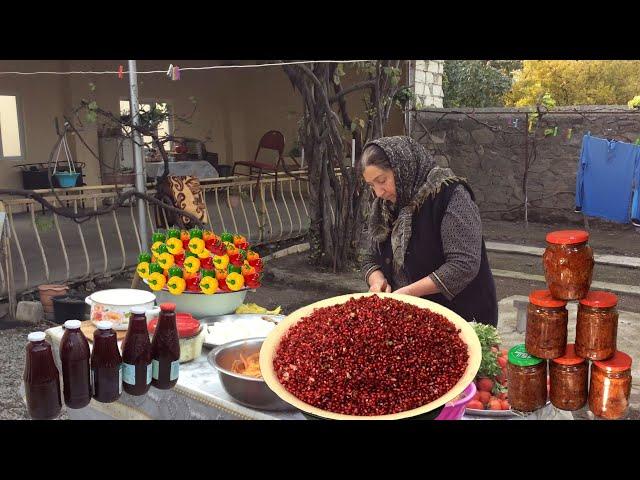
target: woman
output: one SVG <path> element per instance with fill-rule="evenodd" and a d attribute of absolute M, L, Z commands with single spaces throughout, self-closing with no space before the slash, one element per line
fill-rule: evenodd
<path fill-rule="evenodd" d="M 451 169 L 438 167 L 422 146 L 408 136 L 382 137 L 368 143 L 363 150 L 361 158 L 364 180 L 371 186 L 377 197 L 372 204 L 367 235 L 370 239 L 370 245 L 364 256 L 363 271 L 371 292 L 391 292 L 422 297 L 436 302 L 454 311 L 467 320 L 497 326 L 497 303 L 495 285 L 489 265 L 483 238 L 479 211 L 470 188 L 464 179 L 455 176 Z"/>

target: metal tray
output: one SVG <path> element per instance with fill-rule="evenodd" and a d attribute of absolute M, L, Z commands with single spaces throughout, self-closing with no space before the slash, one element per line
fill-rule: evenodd
<path fill-rule="evenodd" d="M 207 317 L 202 319 L 201 323 L 206 326 L 211 325 L 224 320 L 253 319 L 259 319 L 263 320 L 268 319 L 272 320 L 276 324 L 286 317 L 285 315 L 261 314 L 226 314 L 228 315 L 223 315 Z M 203 344 L 204 347 L 210 348 L 214 348 L 219 345 L 211 343 L 206 342 L 206 335 L 205 337 L 205 341 Z"/>
<path fill-rule="evenodd" d="M 529 415 L 518 412 L 518 413 L 512 410 L 482 410 L 466 408 L 465 410 L 465 414 L 470 416 L 489 417 L 495 418 L 508 417 L 523 417 Z M 550 405 L 550 401 L 548 400 L 543 409 Z"/>

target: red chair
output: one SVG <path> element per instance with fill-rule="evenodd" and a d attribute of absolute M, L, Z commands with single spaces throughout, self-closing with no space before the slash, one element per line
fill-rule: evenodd
<path fill-rule="evenodd" d="M 262 173 L 275 174 L 275 189 L 277 194 L 277 184 L 279 167 L 282 165 L 284 171 L 288 173 L 283 155 L 285 143 L 284 135 L 280 131 L 272 130 L 264 134 L 260 140 L 256 153 L 254 157 L 254 161 L 242 161 L 234 162 L 232 172 L 232 176 L 236 176 L 236 167 L 241 166 L 249 168 L 249 172 L 247 176 L 253 177 L 255 170 L 257 173 L 257 183 L 259 183 Z M 262 162 L 258 162 L 258 156 L 261 149 L 274 150 L 279 154 L 276 162 L 272 164 Z M 297 166 L 300 167 L 297 161 L 292 157 Z"/>

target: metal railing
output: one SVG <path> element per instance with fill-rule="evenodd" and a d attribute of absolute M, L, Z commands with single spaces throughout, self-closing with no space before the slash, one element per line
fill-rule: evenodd
<path fill-rule="evenodd" d="M 33 292 L 43 283 L 77 283 L 117 274 L 135 266 L 140 249 L 149 249 L 150 239 L 141 239 L 135 209 L 136 198 L 109 213 L 95 217 L 81 224 L 48 211 L 42 211 L 41 205 L 33 199 L 10 198 L 0 200 L 0 210 L 6 213 L 6 224 L 2 245 L 4 257 L 0 263 L 0 298 L 14 301 L 17 295 Z M 217 233 L 227 230 L 245 235 L 251 244 L 256 245 L 294 238 L 305 234 L 309 228 L 309 183 L 306 171 L 300 170 L 278 179 L 276 189 L 274 176 L 263 175 L 259 182 L 245 177 L 229 177 L 201 180 L 202 193 L 206 207 L 208 227 Z M 38 191 L 53 204 L 72 208 L 75 212 L 95 210 L 114 201 L 123 190 L 133 189 L 132 185 L 105 185 L 92 187 L 79 187 L 58 190 L 59 200 L 48 190 Z M 149 236 L 157 230 L 148 202 L 145 201 Z M 154 185 L 148 185 L 148 193 L 155 194 Z"/>

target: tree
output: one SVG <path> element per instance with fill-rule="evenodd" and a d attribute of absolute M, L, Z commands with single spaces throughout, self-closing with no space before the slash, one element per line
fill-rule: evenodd
<path fill-rule="evenodd" d="M 501 60 L 447 60 L 444 64 L 443 86 L 445 107 L 499 107 L 504 105 L 503 95 L 512 88 L 512 73 L 521 67 L 521 61 Z"/>
<path fill-rule="evenodd" d="M 640 61 L 623 61 L 601 60 L 593 61 L 557 60 L 536 60 L 534 61 L 524 61 L 522 70 L 515 74 L 513 88 L 505 96 L 505 104 L 518 107 L 535 105 L 542 94 L 549 93 L 557 102 L 558 106 L 577 105 L 624 105 L 640 92 Z"/>
<path fill-rule="evenodd" d="M 316 63 L 282 66 L 293 86 L 301 95 L 304 103 L 303 114 L 299 135 L 308 163 L 311 200 L 310 216 L 311 222 L 309 235 L 311 247 L 310 257 L 314 263 L 332 267 L 334 271 L 345 268 L 355 258 L 363 220 L 364 203 L 367 198 L 358 164 L 353 168 L 345 163 L 347 147 L 352 138 L 356 140 L 356 159 L 368 140 L 383 136 L 385 125 L 394 106 L 403 108 L 411 98 L 410 88 L 400 84 L 401 73 L 399 60 L 360 62 L 352 71 L 358 78 L 354 85 L 344 86 L 342 80 L 346 73 L 342 64 Z M 347 107 L 346 96 L 356 92 L 363 92 L 364 118 L 352 117 Z"/>

